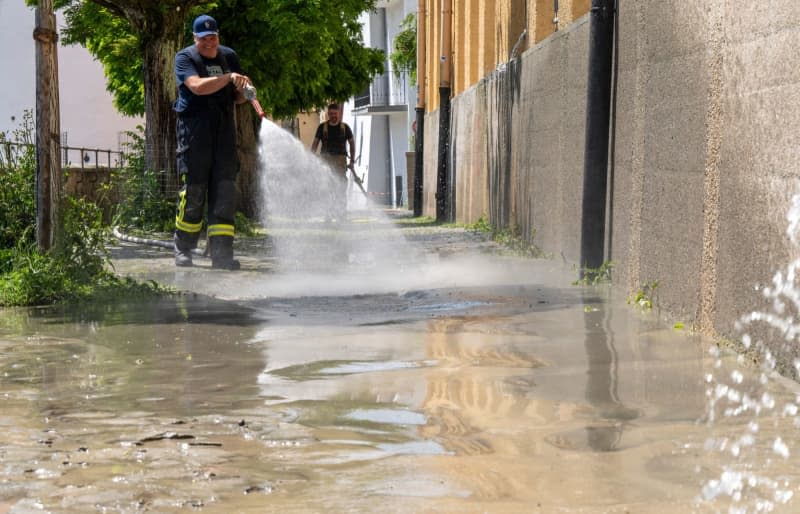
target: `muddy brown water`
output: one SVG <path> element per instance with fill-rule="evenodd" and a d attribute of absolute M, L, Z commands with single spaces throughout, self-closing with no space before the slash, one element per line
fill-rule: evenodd
<path fill-rule="evenodd" d="M 0 513 L 55 512 L 509 512 L 727 512 L 725 500 L 699 504 L 700 489 L 725 463 L 725 458 L 704 448 L 711 432 L 736 434 L 747 420 L 729 420 L 712 428 L 701 422 L 706 406 L 705 374 L 715 366 L 701 337 L 666 325 L 653 313 L 640 313 L 606 287 L 571 286 L 575 271 L 554 261 L 468 254 L 469 241 L 458 252 L 446 257 L 435 244 L 426 268 L 416 268 L 403 286 L 360 271 L 313 277 L 313 273 L 275 274 L 263 260 L 245 258 L 242 273 L 217 272 L 204 265 L 176 272 L 167 253 L 125 245 L 115 252 L 118 272 L 176 284 L 190 294 L 154 300 L 78 307 L 5 309 L 0 328 Z M 770 382 L 771 393 L 779 400 L 793 401 L 795 392 L 783 382 Z M 789 460 L 771 472 L 796 478 Z M 721 367 L 734 366 L 734 356 L 724 356 Z"/>

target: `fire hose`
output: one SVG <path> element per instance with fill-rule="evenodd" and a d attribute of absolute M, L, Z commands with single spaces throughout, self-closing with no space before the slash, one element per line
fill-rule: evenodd
<path fill-rule="evenodd" d="M 122 233 L 116 225 L 112 230 L 112 234 L 118 239 L 122 241 L 138 244 L 159 247 L 171 250 L 174 250 L 174 242 L 155 239 L 143 238 L 138 237 Z M 196 256 L 204 257 L 208 257 L 207 248 L 203 249 L 196 248 L 191 250 L 191 253 Z"/>

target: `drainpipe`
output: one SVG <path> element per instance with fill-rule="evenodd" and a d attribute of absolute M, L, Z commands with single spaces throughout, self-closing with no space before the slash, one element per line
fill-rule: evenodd
<path fill-rule="evenodd" d="M 607 192 L 610 112 L 611 96 L 612 58 L 614 27 L 614 0 L 593 0 L 590 12 L 590 26 L 586 121 L 584 163 L 580 264 L 582 276 L 586 268 L 597 268 L 603 263 L 604 257 L 605 225 Z"/>
<path fill-rule="evenodd" d="M 424 151 L 424 128 L 426 101 L 426 18 L 425 0 L 419 0 L 417 18 L 417 61 L 416 65 L 417 75 L 417 96 L 415 142 L 415 157 L 413 203 L 413 212 L 416 217 L 421 216 L 423 211 L 423 197 L 424 163 L 423 155 Z"/>
<path fill-rule="evenodd" d="M 436 222 L 449 222 L 448 180 L 450 127 L 451 61 L 451 17 L 452 9 L 451 4 L 452 0 L 442 0 L 441 11 L 441 44 L 440 67 L 440 83 L 439 87 L 440 101 L 438 155 L 436 201 Z"/>
<path fill-rule="evenodd" d="M 559 21 L 558 17 L 559 5 L 558 0 L 554 0 L 553 13 L 553 17 L 552 22 L 554 26 L 554 31 L 558 31 L 559 29 Z"/>

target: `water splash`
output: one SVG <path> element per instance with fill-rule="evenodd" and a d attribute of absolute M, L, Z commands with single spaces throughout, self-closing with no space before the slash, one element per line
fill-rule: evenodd
<path fill-rule="evenodd" d="M 796 359 L 800 329 L 800 290 L 796 282 L 800 258 L 796 258 L 772 277 L 772 285 L 761 289 L 764 298 L 770 309 L 748 313 L 740 318 L 736 325 L 737 332 L 741 333 L 738 363 L 743 369 L 726 370 L 720 350 L 714 346 L 710 351 L 713 361 L 713 371 L 705 375 L 707 401 L 706 422 L 716 435 L 706 440 L 705 449 L 721 455 L 723 464 L 718 476 L 709 480 L 703 485 L 699 501 L 725 505 L 729 514 L 772 512 L 790 503 L 797 489 L 794 479 L 785 471 L 794 450 L 792 442 L 783 439 L 780 434 L 791 433 L 800 427 L 799 409 L 800 394 L 791 401 L 777 399 L 773 391 L 785 389 L 776 383 L 781 373 L 796 378 L 800 375 L 800 359 Z M 794 248 L 800 251 L 800 195 L 795 195 L 787 215 L 788 225 L 786 233 Z M 756 375 L 749 378 L 750 370 L 744 372 L 745 355 L 757 361 L 760 368 Z M 749 419 L 742 429 L 733 429 L 741 419 Z M 793 361 L 793 370 L 785 365 Z"/>
<path fill-rule="evenodd" d="M 262 123 L 260 138 L 261 143 L 260 152 L 262 189 L 266 208 L 262 218 L 274 245 L 279 269 L 295 271 L 318 271 L 339 273 L 348 269 L 393 266 L 411 254 L 412 249 L 379 206 L 372 203 L 352 181 L 348 184 L 346 220 L 328 220 L 336 197 L 335 192 L 339 180 L 325 162 L 306 148 L 301 141 L 274 123 L 265 119 Z"/>

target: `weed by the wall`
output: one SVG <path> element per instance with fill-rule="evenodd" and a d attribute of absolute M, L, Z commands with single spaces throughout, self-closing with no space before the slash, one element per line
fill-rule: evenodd
<path fill-rule="evenodd" d="M 627 303 L 638 307 L 643 310 L 651 310 L 655 303 L 656 290 L 658 286 L 658 281 L 652 281 L 652 282 L 644 284 L 641 289 L 627 299 Z"/>
<path fill-rule="evenodd" d="M 613 261 L 604 261 L 599 267 L 595 268 L 587 267 L 582 269 L 582 277 L 574 282 L 573 285 L 597 285 L 597 284 L 611 281 L 611 277 L 612 271 L 615 265 Z"/>
<path fill-rule="evenodd" d="M 490 223 L 488 219 L 485 215 L 481 215 L 474 223 L 467 225 L 467 228 L 475 232 L 488 233 L 492 232 L 493 228 Z"/>

